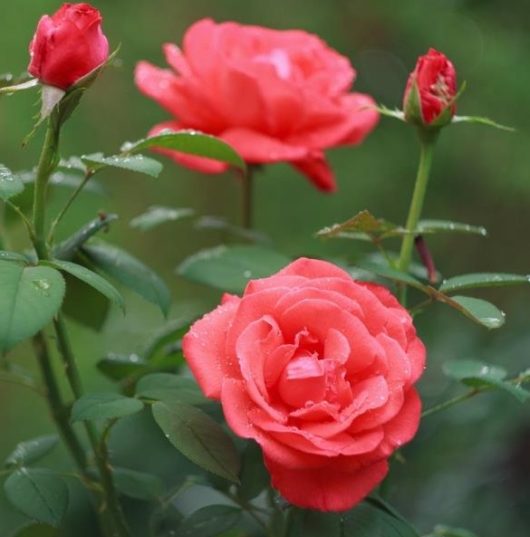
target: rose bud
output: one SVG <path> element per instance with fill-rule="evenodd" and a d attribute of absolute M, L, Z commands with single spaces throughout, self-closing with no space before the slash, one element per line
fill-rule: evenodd
<path fill-rule="evenodd" d="M 72 4 L 66 3 L 52 16 L 44 15 L 39 21 L 36 32 L 30 44 L 31 61 L 28 70 L 31 75 L 37 78 L 44 84 L 66 90 L 80 79 L 101 65 L 109 58 L 109 45 L 101 27 L 102 17 L 98 10 L 86 3 Z"/>
<path fill-rule="evenodd" d="M 456 71 L 451 61 L 442 53 L 431 48 L 426 55 L 420 57 L 413 72 L 409 76 L 404 96 L 404 106 L 405 120 L 424 126 L 440 127 L 449 123 L 456 112 L 455 98 L 457 93 L 456 84 Z"/>
<path fill-rule="evenodd" d="M 185 358 L 205 395 L 221 402 L 227 423 L 237 435 L 256 441 L 261 447 L 273 485 L 287 501 L 296 506 L 324 511 L 345 511 L 361 501 L 384 479 L 388 470 L 388 457 L 416 434 L 420 418 L 421 403 L 414 385 L 425 369 L 425 347 L 417 335 L 410 315 L 390 292 L 382 286 L 354 281 L 348 273 L 328 262 L 303 258 L 292 263 L 271 277 L 249 281 L 242 297 L 225 295 L 222 304 L 194 324 L 182 341 Z"/>
<path fill-rule="evenodd" d="M 173 116 L 170 120 L 155 126 L 150 134 L 157 134 L 164 130 L 194 129 L 217 136 L 235 148 L 248 164 L 287 162 L 304 175 L 318 188 L 328 192 L 336 189 L 333 173 L 325 157 L 325 151 L 336 146 L 360 144 L 377 124 L 379 116 L 373 99 L 368 95 L 351 91 L 356 74 L 349 60 L 332 49 L 318 37 L 300 30 L 277 30 L 228 22 L 218 24 L 208 18 L 191 25 L 184 36 L 182 48 L 166 43 L 164 50 L 169 68 L 162 69 L 146 62 L 139 63 L 136 72 L 136 84 L 143 93 L 156 101 Z M 220 173 L 227 167 L 216 161 L 184 155 L 175 151 L 160 149 L 179 163 L 206 173 Z"/>

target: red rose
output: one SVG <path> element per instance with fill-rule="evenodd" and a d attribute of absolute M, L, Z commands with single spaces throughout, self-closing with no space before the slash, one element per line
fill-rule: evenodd
<path fill-rule="evenodd" d="M 404 108 L 407 119 L 429 125 L 440 117 L 446 110 L 448 123 L 456 111 L 455 99 L 456 93 L 456 71 L 451 61 L 442 53 L 431 48 L 426 55 L 420 57 L 413 72 L 409 76 L 404 96 Z M 416 97 L 412 98 L 412 92 L 415 87 L 417 91 L 418 103 Z"/>
<path fill-rule="evenodd" d="M 341 511 L 351 508 L 381 482 L 388 470 L 387 458 L 415 435 L 420 417 L 420 400 L 413 386 L 424 370 L 425 348 L 417 336 L 409 314 L 386 288 L 377 285 L 355 282 L 346 272 L 327 262 L 301 258 L 271 277 L 249 282 L 243 297 L 225 296 L 222 305 L 195 323 L 183 340 L 184 355 L 206 396 L 220 400 L 228 424 L 239 436 L 256 440 L 261 446 L 273 484 L 288 501 L 297 506 L 327 511 Z"/>
<path fill-rule="evenodd" d="M 81 78 L 100 66 L 109 58 L 109 47 L 107 39 L 103 33 L 101 27 L 102 18 L 99 11 L 86 3 L 74 4 L 66 3 L 52 16 L 45 15 L 40 20 L 35 34 L 30 44 L 31 61 L 28 70 L 31 75 L 37 78 L 44 84 L 57 87 L 66 90 Z"/>
<path fill-rule="evenodd" d="M 320 189 L 330 191 L 335 190 L 335 181 L 324 155 L 324 150 L 339 145 L 360 143 L 379 121 L 372 97 L 358 93 L 349 93 L 355 74 L 349 60 L 331 49 L 318 37 L 299 30 L 280 31 L 254 26 L 244 26 L 231 22 L 218 24 L 207 18 L 196 23 L 186 32 L 182 49 L 167 43 L 163 49 L 171 69 L 161 69 L 142 61 L 136 69 L 136 82 L 141 91 L 167 109 L 176 119 L 156 126 L 150 134 L 165 130 L 194 129 L 218 136 L 234 147 L 250 163 L 288 162 L 305 175 Z M 226 166 L 211 160 L 185 156 L 171 151 L 163 151 L 181 163 L 202 171 L 216 173 L 224 170 Z"/>

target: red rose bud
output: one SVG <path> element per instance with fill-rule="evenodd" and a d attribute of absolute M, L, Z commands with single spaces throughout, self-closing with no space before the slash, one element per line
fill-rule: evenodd
<path fill-rule="evenodd" d="M 456 112 L 455 100 L 456 96 L 456 71 L 451 61 L 442 53 L 431 48 L 426 55 L 420 57 L 413 72 L 409 76 L 404 96 L 404 110 L 406 120 L 417 124 L 440 127 L 449 123 Z"/>
<path fill-rule="evenodd" d="M 101 27 L 102 17 L 98 10 L 86 3 L 72 4 L 66 3 L 52 16 L 45 15 L 39 21 L 36 32 L 30 44 L 31 61 L 28 70 L 31 75 L 37 78 L 44 84 L 66 90 L 80 79 L 101 65 L 109 58 L 109 45 Z"/>

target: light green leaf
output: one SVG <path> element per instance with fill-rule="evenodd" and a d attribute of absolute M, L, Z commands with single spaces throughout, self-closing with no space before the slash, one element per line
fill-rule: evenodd
<path fill-rule="evenodd" d="M 219 424 L 199 409 L 176 401 L 156 402 L 152 407 L 153 415 L 155 420 L 171 444 L 185 456 L 200 467 L 221 477 L 237 483 L 240 466 L 239 456 L 232 440 Z"/>
<path fill-rule="evenodd" d="M 108 167 L 118 168 L 149 175 L 155 178 L 159 176 L 164 166 L 156 160 L 142 155 L 131 155 L 127 156 L 119 155 L 110 156 L 106 157 L 100 154 L 94 154 L 81 157 L 82 162 L 86 165 L 89 170 L 96 172 Z"/>
<path fill-rule="evenodd" d="M 59 439 L 57 435 L 46 435 L 48 436 L 43 436 L 19 443 L 14 450 L 8 457 L 5 462 L 5 466 L 9 466 L 28 465 L 40 459 L 49 453 L 57 444 Z"/>
<path fill-rule="evenodd" d="M 530 284 L 530 276 L 504 273 L 472 273 L 449 278 L 443 282 L 439 290 L 446 293 L 452 293 L 456 291 L 473 288 L 494 287 L 523 284 Z"/>
<path fill-rule="evenodd" d="M 101 293 L 113 303 L 125 311 L 125 304 L 122 296 L 113 285 L 96 273 L 78 264 L 67 261 L 54 260 L 49 264 L 58 269 L 66 272 L 74 276 Z"/>
<path fill-rule="evenodd" d="M 27 263 L 28 259 L 24 256 L 15 252 L 6 251 L 0 250 L 0 262 L 3 261 L 12 261 L 20 263 Z"/>
<path fill-rule="evenodd" d="M 8 168 L 1 164 L 0 165 L 0 199 L 5 201 L 21 193 L 24 189 L 24 184 L 19 177 L 11 172 Z"/>
<path fill-rule="evenodd" d="M 245 172 L 246 170 L 246 164 L 240 155 L 229 145 L 218 138 L 197 131 L 189 130 L 184 130 L 176 132 L 169 131 L 132 143 L 126 143 L 122 149 L 126 153 L 133 154 L 141 152 L 146 149 L 159 148 L 171 149 L 183 153 L 213 159 L 233 166 Z"/>
<path fill-rule="evenodd" d="M 112 471 L 114 484 L 119 491 L 126 496 L 141 500 L 151 500 L 160 497 L 164 491 L 164 484 L 158 476 L 151 474 L 113 466 Z"/>
<path fill-rule="evenodd" d="M 288 264 L 291 260 L 286 256 L 277 252 L 257 246 L 220 246 L 215 248 L 201 251 L 186 259 L 178 268 L 178 274 L 192 281 L 211 286 L 225 291 L 239 293 L 243 291 L 249 280 L 266 277 L 276 272 Z"/>
<path fill-rule="evenodd" d="M 17 92 L 22 91 L 36 87 L 39 85 L 39 81 L 33 78 L 11 86 L 0 85 L 0 95 L 4 94 L 7 95 L 11 95 Z"/>
<path fill-rule="evenodd" d="M 202 405 L 210 402 L 203 395 L 193 379 L 167 373 L 154 373 L 145 376 L 140 379 L 136 388 L 136 396 L 141 398 L 165 401 L 179 401 L 191 405 Z"/>
<path fill-rule="evenodd" d="M 507 392 L 516 398 L 519 402 L 524 402 L 530 398 L 530 392 L 512 382 L 505 380 L 507 374 L 505 370 L 501 367 L 474 360 L 460 360 L 447 362 L 443 366 L 443 370 L 446 375 L 459 381 L 468 386 L 475 388 L 481 388 L 486 387 L 500 389 Z"/>
<path fill-rule="evenodd" d="M 55 474 L 49 470 L 21 468 L 8 477 L 4 484 L 4 490 L 7 498 L 12 505 L 24 514 L 37 521 L 56 527 L 60 525 L 68 506 L 68 489 L 65 483 Z"/>
<path fill-rule="evenodd" d="M 490 119 L 485 117 L 475 116 L 454 116 L 451 123 L 473 123 L 480 124 L 511 132 L 514 132 L 516 129 L 498 123 Z"/>
<path fill-rule="evenodd" d="M 500 328 L 505 322 L 505 314 L 494 305 L 484 300 L 465 296 L 453 296 L 451 298 L 453 303 L 456 303 L 458 310 L 472 320 L 490 329 Z"/>
<path fill-rule="evenodd" d="M 483 236 L 487 236 L 487 231 L 485 227 L 456 222 L 443 220 L 428 220 L 426 219 L 419 222 L 416 229 L 416 234 L 428 234 L 444 232 L 454 233 L 475 234 Z"/>
<path fill-rule="evenodd" d="M 130 221 L 130 226 L 144 231 L 150 230 L 162 224 L 173 221 L 192 216 L 194 215 L 194 210 L 187 208 L 172 208 L 160 206 L 152 206 L 144 213 L 136 217 Z"/>
<path fill-rule="evenodd" d="M 171 295 L 167 286 L 157 274 L 133 256 L 118 247 L 100 242 L 85 245 L 82 250 L 94 264 L 97 268 L 138 294 L 148 301 L 160 307 L 164 315 L 168 314 L 171 302 Z"/>
<path fill-rule="evenodd" d="M 220 535 L 232 528 L 239 522 L 241 515 L 241 509 L 237 507 L 225 505 L 209 505 L 194 512 L 183 520 L 176 530 L 177 537 L 215 537 Z"/>
<path fill-rule="evenodd" d="M 126 397 L 116 393 L 94 393 L 83 396 L 74 403 L 71 413 L 71 422 L 91 420 L 101 420 L 116 419 L 136 413 L 143 409 L 143 403 L 137 399 Z"/>
<path fill-rule="evenodd" d="M 65 285 L 64 280 L 58 271 L 49 267 L 30 267 L 7 261 L 0 261 L 0 322 L 0 353 L 9 350 L 16 344 L 32 336 L 50 322 L 61 306 L 65 291 Z"/>

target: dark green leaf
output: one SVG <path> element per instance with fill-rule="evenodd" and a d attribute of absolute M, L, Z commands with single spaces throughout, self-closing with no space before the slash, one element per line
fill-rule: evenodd
<path fill-rule="evenodd" d="M 56 268 L 72 275 L 98 291 L 113 303 L 125 311 L 125 306 L 123 298 L 113 285 L 96 273 L 78 264 L 67 261 L 54 260 L 50 264 Z"/>
<path fill-rule="evenodd" d="M 210 402 L 202 394 L 197 385 L 193 379 L 167 373 L 153 373 L 140 379 L 136 388 L 136 396 L 144 398 L 165 401 L 179 401 L 191 405 L 201 405 Z"/>
<path fill-rule="evenodd" d="M 60 308 L 64 296 L 65 288 L 64 280 L 59 272 L 49 267 L 27 267 L 20 264 L 7 261 L 0 261 L 0 335 L 0 353 L 9 350 L 17 343 L 32 336 L 49 322 Z"/>
<path fill-rule="evenodd" d="M 98 362 L 97 367 L 105 376 L 115 381 L 120 381 L 132 375 L 136 374 L 145 370 L 147 366 L 147 364 L 143 358 L 135 354 L 125 355 L 111 353 Z"/>
<path fill-rule="evenodd" d="M 95 393 L 85 395 L 76 401 L 72 407 L 71 418 L 71 422 L 90 420 L 98 420 L 115 419 L 136 413 L 142 410 L 144 406 L 142 402 L 136 399 L 126 397 L 116 393 Z"/>
<path fill-rule="evenodd" d="M 159 148 L 171 149 L 183 153 L 208 158 L 226 163 L 242 170 L 246 172 L 246 165 L 244 161 L 233 148 L 221 140 L 213 136 L 190 130 L 183 130 L 178 132 L 167 132 L 131 143 L 126 144 L 122 149 L 128 153 L 139 153 L 146 149 Z"/>
<path fill-rule="evenodd" d="M 9 466 L 28 465 L 40 459 L 49 453 L 57 444 L 59 439 L 57 435 L 46 435 L 48 436 L 43 436 L 19 443 L 16 447 L 14 451 L 10 454 L 6 460 L 5 465 Z"/>
<path fill-rule="evenodd" d="M 209 505 L 194 512 L 183 520 L 181 524 L 178 526 L 176 535 L 179 537 L 216 537 L 230 529 L 238 523 L 241 516 L 241 509 L 237 507 L 222 505 Z"/>
<path fill-rule="evenodd" d="M 332 513 L 326 513 L 315 511 L 296 509 L 291 514 L 291 518 L 286 537 L 297 537 L 301 536 L 306 537 L 342 537 L 341 527 L 342 527 L 340 514 Z"/>
<path fill-rule="evenodd" d="M 240 468 L 240 462 L 238 453 L 231 439 L 219 424 L 199 409 L 176 401 L 155 403 L 152 408 L 154 419 L 172 445 L 193 462 L 204 469 L 231 481 L 238 482 L 238 476 Z"/>
<path fill-rule="evenodd" d="M 114 483 L 117 489 L 126 496 L 142 500 L 150 500 L 158 498 L 163 494 L 164 488 L 164 484 L 158 476 L 151 474 L 118 467 L 113 467 L 112 471 Z"/>
<path fill-rule="evenodd" d="M 57 529 L 47 525 L 37 524 L 33 524 L 24 527 L 15 533 L 12 537 L 58 537 L 59 533 L 58 533 Z"/>
<path fill-rule="evenodd" d="M 68 489 L 65 483 L 55 474 L 47 470 L 21 468 L 8 477 L 4 484 L 4 490 L 7 498 L 13 506 L 26 515 L 38 521 L 55 527 L 59 526 L 68 506 Z"/>
<path fill-rule="evenodd" d="M 417 531 L 407 522 L 404 519 L 394 516 L 385 510 L 377 508 L 367 503 L 362 503 L 343 516 L 343 530 L 342 537 L 418 537 Z"/>
<path fill-rule="evenodd" d="M 434 529 L 433 533 L 426 537 L 478 537 L 474 533 L 464 529 L 458 528 L 451 528 L 446 526 L 438 525 Z"/>
<path fill-rule="evenodd" d="M 160 307 L 164 315 L 168 314 L 171 301 L 170 291 L 164 282 L 156 273 L 130 254 L 119 248 L 105 243 L 98 242 L 85 245 L 82 250 L 94 264 L 99 269 L 133 291 L 137 293 L 145 299 Z"/>
<path fill-rule="evenodd" d="M 471 225 L 457 222 L 442 220 L 420 220 L 416 229 L 416 234 L 427 234 L 445 232 L 454 233 L 475 234 L 483 236 L 487 236 L 487 231 L 484 227 Z"/>
<path fill-rule="evenodd" d="M 108 167 L 118 168 L 149 175 L 155 178 L 159 176 L 163 168 L 162 164 L 156 160 L 142 155 L 131 155 L 127 156 L 119 155 L 115 155 L 106 157 L 101 154 L 94 154 L 81 157 L 82 161 L 91 172 L 96 172 Z"/>
<path fill-rule="evenodd" d="M 143 355 L 148 362 L 156 358 L 159 353 L 163 352 L 168 345 L 173 344 L 180 340 L 185 334 L 189 330 L 189 326 L 193 319 L 186 318 L 182 319 L 174 319 L 170 321 L 153 335 L 151 339 L 147 343 Z"/>
<path fill-rule="evenodd" d="M 493 287 L 524 284 L 530 283 L 530 276 L 526 275 L 521 275 L 502 273 L 474 273 L 457 276 L 450 278 L 444 281 L 440 287 L 440 291 L 447 293 L 473 288 L 489 287 Z"/>
<path fill-rule="evenodd" d="M 23 183 L 18 176 L 12 173 L 8 168 L 1 164 L 0 165 L 0 199 L 5 201 L 19 194 L 23 191 L 24 187 Z"/>
<path fill-rule="evenodd" d="M 484 300 L 470 297 L 460 296 L 453 296 L 451 300 L 459 306 L 459 311 L 472 320 L 490 329 L 495 329 L 501 327 L 505 321 L 505 314 L 494 305 Z"/>
<path fill-rule="evenodd" d="M 192 216 L 194 215 L 194 210 L 187 208 L 172 208 L 160 206 L 152 206 L 144 213 L 136 217 L 130 221 L 130 226 L 145 231 L 150 230 L 162 224 L 173 221 Z"/>
<path fill-rule="evenodd" d="M 468 386 L 475 388 L 482 388 L 486 387 L 500 389 L 509 393 L 522 403 L 530 398 L 530 392 L 512 382 L 505 380 L 507 374 L 505 370 L 501 367 L 474 360 L 459 360 L 444 363 L 443 369 L 446 375 L 459 381 Z"/>
<path fill-rule="evenodd" d="M 69 261 L 74 258 L 84 244 L 97 233 L 103 230 L 108 230 L 110 223 L 118 219 L 118 215 L 114 214 L 100 214 L 97 218 L 89 222 L 76 232 L 54 248 L 54 258 Z"/>
<path fill-rule="evenodd" d="M 250 501 L 261 493 L 270 483 L 270 476 L 263 462 L 263 454 L 261 449 L 256 442 L 248 441 L 242 456 L 242 465 L 240 479 L 241 484 L 238 488 L 238 496 L 245 501 Z"/>
<path fill-rule="evenodd" d="M 282 254 L 259 246 L 220 246 L 215 248 L 201 251 L 186 259 L 178 269 L 178 273 L 190 280 L 230 292 L 241 293 L 249 280 L 266 277 L 276 272 L 288 264 L 291 260 Z"/>
<path fill-rule="evenodd" d="M 328 238 L 362 238 L 357 236 L 358 233 L 372 239 L 376 239 L 380 238 L 384 235 L 397 229 L 397 226 L 382 219 L 377 218 L 367 210 L 363 210 L 353 217 L 342 223 L 327 227 L 317 232 L 317 237 Z M 353 233 L 353 237 L 349 235 Z"/>

